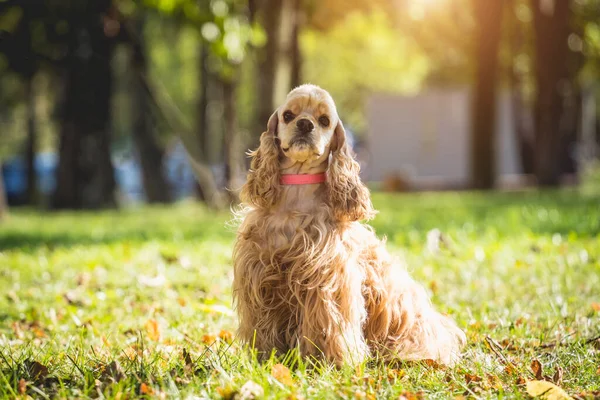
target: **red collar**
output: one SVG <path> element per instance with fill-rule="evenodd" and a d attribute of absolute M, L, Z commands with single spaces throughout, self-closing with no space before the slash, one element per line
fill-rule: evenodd
<path fill-rule="evenodd" d="M 312 174 L 287 174 L 281 175 L 280 180 L 280 184 L 285 185 L 296 185 L 311 184 L 322 183 L 326 181 L 326 173 L 322 173 Z"/>

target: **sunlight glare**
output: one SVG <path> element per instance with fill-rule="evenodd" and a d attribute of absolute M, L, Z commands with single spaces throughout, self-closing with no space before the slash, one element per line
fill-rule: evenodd
<path fill-rule="evenodd" d="M 425 16 L 428 8 L 430 8 L 438 6 L 445 2 L 445 0 L 408 0 L 407 4 L 408 6 L 408 13 L 411 18 L 415 20 L 422 20 Z"/>

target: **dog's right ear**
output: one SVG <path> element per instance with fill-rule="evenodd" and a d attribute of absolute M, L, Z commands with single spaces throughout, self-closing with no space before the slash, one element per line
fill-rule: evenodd
<path fill-rule="evenodd" d="M 267 130 L 261 134 L 259 148 L 248 153 L 252 158 L 250 170 L 247 177 L 247 180 L 240 193 L 240 197 L 242 202 L 250 204 L 256 207 L 264 208 L 268 208 L 274 205 L 279 198 L 280 186 L 279 182 L 280 176 L 279 159 L 280 153 L 277 136 L 278 124 L 278 111 L 276 110 L 271 116 L 267 124 Z"/>

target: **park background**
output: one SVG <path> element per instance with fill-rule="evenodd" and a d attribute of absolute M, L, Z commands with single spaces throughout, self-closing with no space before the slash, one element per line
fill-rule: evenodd
<path fill-rule="evenodd" d="M 600 397 L 599 327 L 600 323 L 600 117 L 600 1 L 589 0 L 0 0 L 0 328 L 0 395 L 14 397 L 52 397 L 321 398 L 523 397 L 531 393 L 527 382 L 552 382 L 579 399 Z M 234 205 L 248 165 L 245 150 L 255 147 L 270 115 L 291 88 L 305 81 L 320 85 L 333 95 L 380 214 L 372 223 L 394 255 L 404 259 L 414 277 L 425 284 L 438 308 L 454 317 L 469 337 L 464 361 L 450 369 L 426 362 L 413 365 L 368 364 L 339 370 L 290 357 L 260 364 L 234 340 L 236 321 L 231 305 L 231 251 L 235 232 L 228 206 Z"/>

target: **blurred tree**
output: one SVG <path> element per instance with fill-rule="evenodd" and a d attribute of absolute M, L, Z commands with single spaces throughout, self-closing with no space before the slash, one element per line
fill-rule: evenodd
<path fill-rule="evenodd" d="M 514 117 L 513 128 L 517 142 L 522 172 L 526 174 L 534 174 L 534 135 L 529 94 L 527 89 L 531 84 L 530 54 L 532 45 L 528 29 L 530 22 L 530 10 L 525 0 L 507 0 L 506 24 L 508 48 L 507 57 L 508 78 L 511 95 L 511 109 Z"/>
<path fill-rule="evenodd" d="M 498 53 L 504 0 L 489 0 L 485 2 L 478 0 L 473 0 L 474 12 L 477 25 L 476 67 L 472 117 L 471 138 L 471 185 L 477 189 L 488 189 L 493 188 L 496 176 L 495 167 L 496 163 L 495 152 L 496 105 L 496 91 L 498 64 Z"/>
<path fill-rule="evenodd" d="M 265 130 L 267 121 L 275 109 L 275 77 L 279 62 L 279 45 L 280 25 L 283 0 L 258 0 L 256 5 L 257 9 L 255 18 L 264 27 L 266 36 L 266 43 L 260 48 L 256 50 L 256 57 L 257 61 L 256 70 L 257 99 L 260 99 L 255 103 L 257 108 L 255 114 L 256 118 L 252 132 L 252 139 L 249 147 L 254 148 L 258 146 L 260 134 Z"/>
<path fill-rule="evenodd" d="M 1 167 L 0 170 L 0 221 L 5 216 L 8 210 L 7 202 L 6 199 L 6 195 L 4 187 L 4 181 L 1 172 Z M 0 160 L 0 166 L 2 165 L 1 158 Z"/>
<path fill-rule="evenodd" d="M 165 176 L 163 165 L 164 150 L 157 140 L 154 134 L 155 125 L 152 117 L 149 93 L 146 89 L 145 81 L 147 73 L 146 43 L 144 33 L 144 26 L 145 16 L 140 13 L 134 17 L 135 28 L 128 31 L 136 38 L 130 40 L 132 49 L 131 56 L 131 65 L 133 73 L 132 109 L 133 126 L 132 133 L 141 166 L 142 176 L 142 181 L 146 198 L 149 203 L 167 203 L 171 201 L 170 188 Z"/>
<path fill-rule="evenodd" d="M 63 83 L 65 88 L 60 113 L 61 126 L 59 152 L 59 164 L 57 170 L 57 186 L 53 201 L 54 208 L 103 208 L 116 206 L 115 192 L 116 186 L 110 152 L 110 124 L 111 118 L 110 105 L 112 86 L 112 71 L 110 63 L 115 43 L 115 39 L 120 30 L 120 23 L 114 16 L 114 11 L 111 0 L 88 0 L 75 3 L 70 3 L 65 17 L 68 25 L 70 34 L 67 43 L 68 48 L 64 63 Z"/>
<path fill-rule="evenodd" d="M 573 89 L 568 68 L 569 51 L 568 40 L 570 34 L 571 4 L 570 0 L 555 1 L 539 0 L 531 0 L 535 38 L 535 65 L 536 95 L 534 111 L 535 133 L 535 174 L 539 185 L 546 186 L 555 186 L 559 184 L 560 170 L 559 158 L 561 142 L 561 129 L 565 123 L 565 103 Z"/>
<path fill-rule="evenodd" d="M 290 50 L 290 56 L 289 54 L 291 68 L 290 69 L 290 89 L 299 86 L 302 82 L 301 75 L 302 63 L 302 55 L 300 49 L 299 39 L 304 22 L 304 13 L 302 0 L 291 0 L 292 4 L 291 8 L 292 12 L 292 24 Z"/>
<path fill-rule="evenodd" d="M 5 2 L 0 9 L 0 14 L 6 22 L 8 26 L 4 40 L 0 41 L 0 52 L 6 56 L 9 69 L 17 73 L 23 85 L 23 99 L 26 105 L 26 112 L 27 116 L 25 149 L 26 171 L 26 203 L 35 204 L 37 200 L 37 186 L 34 161 L 35 161 L 37 136 L 36 121 L 35 92 L 34 81 L 36 74 L 41 69 L 41 57 L 35 53 L 34 41 L 40 38 L 31 35 L 40 29 L 38 19 L 42 17 L 45 7 L 40 7 L 30 2 L 23 2 L 20 7 Z"/>

